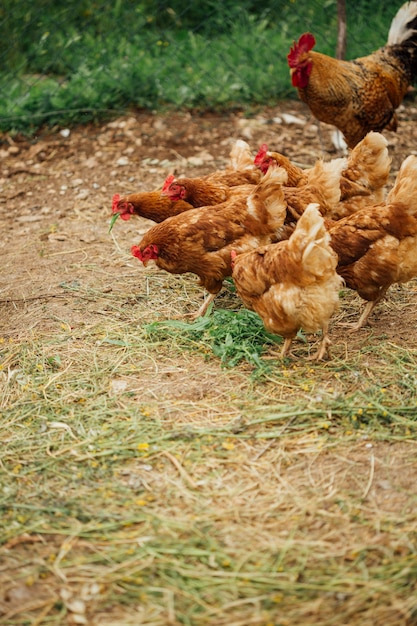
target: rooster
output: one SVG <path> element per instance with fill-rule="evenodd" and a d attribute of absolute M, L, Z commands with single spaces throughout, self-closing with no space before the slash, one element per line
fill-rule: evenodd
<path fill-rule="evenodd" d="M 391 24 L 386 45 L 369 55 L 350 61 L 339 60 L 311 50 L 315 44 L 315 37 L 310 33 L 305 33 L 295 42 L 287 57 L 293 86 L 297 88 L 299 96 L 308 106 L 313 114 L 318 120 L 336 126 L 343 134 L 349 148 L 353 148 L 370 130 L 381 131 L 385 128 L 392 130 L 397 130 L 396 111 L 417 74 L 417 1 L 412 1 L 404 4 L 398 11 Z"/>
<path fill-rule="evenodd" d="M 301 328 L 308 332 L 322 331 L 322 340 L 318 351 L 312 358 L 320 360 L 328 353 L 330 342 L 328 332 L 330 317 L 338 310 L 339 300 L 339 291 L 343 284 L 343 280 L 336 272 L 338 258 L 330 246 L 330 236 L 325 226 L 317 204 L 310 204 L 298 221 L 294 231 L 288 240 L 265 246 L 238 256 L 236 251 L 232 251 L 233 277 L 238 294 L 248 308 L 257 312 L 262 319 L 267 330 L 283 336 L 285 340 L 280 357 L 285 357 L 288 353 L 293 339 Z"/>
<path fill-rule="evenodd" d="M 332 247 L 339 259 L 337 271 L 344 279 L 347 287 L 355 290 L 367 303 L 359 320 L 352 330 L 357 330 L 365 324 L 374 308 L 384 297 L 391 284 L 404 283 L 417 276 L 417 157 L 411 154 L 403 162 L 397 176 L 393 187 L 388 194 L 385 202 L 364 208 L 334 223 L 329 231 Z"/>
<path fill-rule="evenodd" d="M 194 318 L 205 314 L 210 304 L 221 289 L 224 279 L 231 275 L 231 263 L 230 254 L 232 247 L 240 253 L 271 242 L 275 239 L 275 234 L 282 225 L 286 214 L 286 203 L 284 199 L 283 184 L 288 176 L 283 168 L 271 168 L 258 185 L 252 188 L 252 193 L 234 198 L 214 207 L 209 206 L 191 210 L 170 218 L 152 227 L 145 235 L 139 244 L 132 247 L 131 253 L 145 265 L 153 259 L 158 267 L 174 274 L 193 273 L 199 276 L 201 285 L 210 293 L 198 311 L 190 316 Z"/>

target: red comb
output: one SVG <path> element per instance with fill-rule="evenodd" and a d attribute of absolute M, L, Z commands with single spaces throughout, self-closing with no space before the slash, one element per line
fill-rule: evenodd
<path fill-rule="evenodd" d="M 268 151 L 268 145 L 265 143 L 260 146 L 260 147 L 255 157 L 254 162 L 255 165 L 258 166 L 262 163 Z"/>
<path fill-rule="evenodd" d="M 172 174 L 168 176 L 165 181 L 162 189 L 162 193 L 166 193 L 168 190 L 171 184 L 175 179 L 175 176 Z"/>
<path fill-rule="evenodd" d="M 119 194 L 115 194 L 112 199 L 112 213 L 114 213 L 118 212 L 118 204 L 120 200 L 120 196 Z"/>
<path fill-rule="evenodd" d="M 290 48 L 290 52 L 287 56 L 288 64 L 290 68 L 296 68 L 298 64 L 300 55 L 304 53 L 309 52 L 314 46 L 316 42 L 314 37 L 311 33 L 307 32 L 300 36 L 297 44 L 295 41 L 293 47 Z"/>
<path fill-rule="evenodd" d="M 140 260 L 142 260 L 142 253 L 139 247 L 135 245 L 134 244 L 131 248 L 131 254 Z"/>

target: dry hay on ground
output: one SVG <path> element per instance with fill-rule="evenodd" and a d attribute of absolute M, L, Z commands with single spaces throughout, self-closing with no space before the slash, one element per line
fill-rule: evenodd
<path fill-rule="evenodd" d="M 289 102 L 247 118 L 242 115 L 138 114 L 102 126 L 74 129 L 66 139 L 57 132 L 34 141 L 3 141 L 0 208 L 2 259 L 0 302 L 2 443 L 2 535 L 0 582 L 0 624 L 180 625 L 247 626 L 297 625 L 410 626 L 416 623 L 416 478 L 415 443 L 416 393 L 416 283 L 394 288 L 372 316 L 370 326 L 351 336 L 337 323 L 356 319 L 363 303 L 348 291 L 332 327 L 333 360 L 315 366 L 305 361 L 309 347 L 300 340 L 294 347 L 297 358 L 284 363 L 265 358 L 269 367 L 259 379 L 246 361 L 225 369 L 205 340 L 188 340 L 180 333 L 149 339 L 143 325 L 194 310 L 203 296 L 193 276 L 173 277 L 158 271 L 144 271 L 128 251 L 150 224 L 143 219 L 116 223 L 112 235 L 107 234 L 112 194 L 159 187 L 168 172 L 200 174 L 225 165 L 232 141 L 240 136 L 256 148 L 264 141 L 307 167 L 321 154 L 316 129 L 300 102 Z M 415 108 L 409 103 L 401 113 L 399 134 L 387 133 L 395 171 L 416 145 Z M 285 111 L 305 119 L 306 125 L 268 123 Z M 240 304 L 227 288 L 215 305 L 232 310 Z M 321 129 L 326 148 L 331 148 L 325 128 Z"/>

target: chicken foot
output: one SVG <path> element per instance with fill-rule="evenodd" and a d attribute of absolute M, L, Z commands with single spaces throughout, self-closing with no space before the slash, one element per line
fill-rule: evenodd
<path fill-rule="evenodd" d="M 358 322 L 355 324 L 340 324 L 349 328 L 349 332 L 354 332 L 362 328 L 367 322 L 370 315 L 376 306 L 385 296 L 388 287 L 381 289 L 381 290 L 377 298 L 373 301 L 368 301 L 364 308 L 362 313 L 359 318 Z"/>
<path fill-rule="evenodd" d="M 188 319 L 193 320 L 194 320 L 205 315 L 212 301 L 213 301 L 217 294 L 209 294 L 204 300 L 202 304 L 196 312 L 190 313 L 185 315 Z"/>
<path fill-rule="evenodd" d="M 324 356 L 330 357 L 330 353 L 329 349 L 331 344 L 331 341 L 328 332 L 328 326 L 322 328 L 322 339 L 320 345 L 318 349 L 314 354 L 307 358 L 307 360 L 312 361 L 318 361 L 323 360 Z"/>

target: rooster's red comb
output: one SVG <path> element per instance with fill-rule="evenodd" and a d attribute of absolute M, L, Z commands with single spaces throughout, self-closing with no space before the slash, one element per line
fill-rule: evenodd
<path fill-rule="evenodd" d="M 171 184 L 175 179 L 175 176 L 172 174 L 168 176 L 165 181 L 162 189 L 162 193 L 163 193 L 167 192 Z"/>
<path fill-rule="evenodd" d="M 295 41 L 292 48 L 290 48 L 290 52 L 287 56 L 288 64 L 290 68 L 295 68 L 298 64 L 300 55 L 304 53 L 309 52 L 314 46 L 316 42 L 314 36 L 308 32 L 301 35 L 297 43 Z"/>
<path fill-rule="evenodd" d="M 112 199 L 112 213 L 114 213 L 118 212 L 118 204 L 120 200 L 120 196 L 119 194 L 115 194 Z"/>
<path fill-rule="evenodd" d="M 260 146 L 260 147 L 254 159 L 254 165 L 258 166 L 262 163 L 268 151 L 268 145 L 265 143 Z"/>

